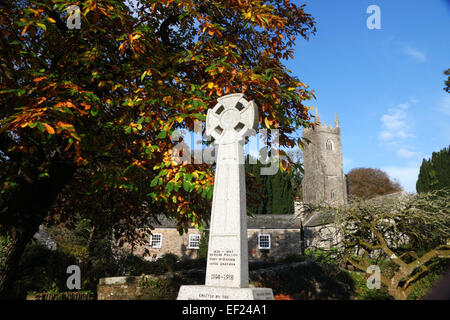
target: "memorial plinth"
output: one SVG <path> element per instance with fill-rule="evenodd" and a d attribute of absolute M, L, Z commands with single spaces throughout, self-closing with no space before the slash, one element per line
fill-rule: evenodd
<path fill-rule="evenodd" d="M 258 300 L 273 299 L 272 289 L 266 288 L 249 288 L 248 271 L 248 252 L 246 200 L 244 148 L 245 137 L 254 134 L 258 121 L 258 112 L 256 104 L 252 101 L 248 102 L 243 94 L 231 94 L 218 99 L 216 106 L 208 111 L 206 121 L 206 134 L 213 137 L 218 148 L 214 189 L 211 216 L 205 286 L 181 286 L 178 296 L 178 300 Z"/>

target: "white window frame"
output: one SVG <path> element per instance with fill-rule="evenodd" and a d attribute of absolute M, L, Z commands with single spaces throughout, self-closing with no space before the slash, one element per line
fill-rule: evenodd
<path fill-rule="evenodd" d="M 258 248 L 261 250 L 267 250 L 271 249 L 271 235 L 269 234 L 258 234 Z M 268 239 L 269 240 L 264 240 L 262 241 L 267 241 L 268 245 L 266 246 L 261 246 L 261 240 L 263 237 L 267 237 Z"/>
<path fill-rule="evenodd" d="M 162 247 L 162 234 L 160 233 L 155 233 L 150 236 L 150 244 L 151 248 L 155 248 L 158 249 Z M 160 237 L 159 238 L 159 242 L 158 243 L 157 238 L 156 236 Z M 156 243 L 155 245 L 154 243 L 154 239 Z M 155 236 L 155 240 L 154 238 Z"/>
<path fill-rule="evenodd" d="M 191 249 L 199 249 L 200 240 L 201 238 L 200 234 L 191 234 L 189 235 L 189 239 L 188 248 Z M 197 243 L 197 245 L 195 246 L 191 244 L 193 243 Z M 196 238 L 195 240 L 193 239 Z"/>

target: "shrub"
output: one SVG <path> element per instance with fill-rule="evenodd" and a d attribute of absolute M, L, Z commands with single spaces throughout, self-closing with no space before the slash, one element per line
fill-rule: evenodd
<path fill-rule="evenodd" d="M 2 270 L 5 266 L 5 257 L 8 247 L 9 246 L 11 242 L 9 236 L 7 235 L 3 235 L 1 232 L 0 234 L 0 267 Z"/>
<path fill-rule="evenodd" d="M 13 293 L 15 298 L 25 298 L 28 292 L 49 292 L 54 293 L 67 290 L 66 284 L 67 276 L 66 270 L 69 265 L 78 264 L 76 258 L 58 250 L 54 251 L 39 243 L 33 242 L 27 246 L 19 264 L 18 271 L 18 277 L 14 284 Z"/>
<path fill-rule="evenodd" d="M 285 263 L 285 264 L 289 263 L 305 261 L 306 257 L 303 255 L 296 253 L 290 253 L 292 254 L 287 254 L 287 255 L 277 260 L 279 261 L 276 262 L 281 263 Z"/>
<path fill-rule="evenodd" d="M 176 268 L 177 263 L 179 259 L 177 255 L 170 253 L 166 253 L 158 260 L 163 266 L 167 272 L 173 272 Z"/>
<path fill-rule="evenodd" d="M 354 283 L 354 290 L 352 298 L 358 300 L 392 300 L 393 298 L 389 294 L 385 285 L 382 284 L 380 289 L 369 289 L 367 286 L 367 279 L 365 273 L 359 272 L 346 272 L 352 279 Z"/>
<path fill-rule="evenodd" d="M 205 230 L 202 234 L 200 240 L 198 253 L 198 257 L 200 258 L 207 259 L 208 250 L 209 234 L 209 230 Z"/>
<path fill-rule="evenodd" d="M 207 261 L 206 258 L 201 257 L 201 258 L 194 259 L 190 259 L 182 260 L 177 263 L 176 268 L 177 271 L 195 269 L 205 269 Z"/>
<path fill-rule="evenodd" d="M 348 275 L 341 272 L 338 268 L 308 260 L 308 261 L 286 264 L 281 264 L 259 270 L 253 270 L 250 273 L 250 278 L 255 286 L 272 288 L 275 295 L 281 294 L 290 296 L 296 299 L 349 299 L 353 289 L 353 283 Z"/>
<path fill-rule="evenodd" d="M 337 259 L 333 258 L 333 254 L 335 250 L 332 249 L 330 253 L 325 252 L 323 249 L 311 248 L 306 248 L 305 252 L 305 256 L 319 263 L 326 265 L 333 266 L 337 266 L 338 264 Z"/>

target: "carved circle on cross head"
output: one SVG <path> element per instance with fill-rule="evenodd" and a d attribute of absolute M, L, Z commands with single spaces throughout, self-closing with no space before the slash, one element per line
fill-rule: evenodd
<path fill-rule="evenodd" d="M 259 118 L 256 103 L 253 101 L 247 101 L 243 93 L 239 93 L 237 94 L 229 94 L 218 99 L 218 103 L 213 108 L 208 110 L 206 121 L 206 134 L 213 137 L 217 143 L 226 143 L 239 140 L 243 137 L 252 133 L 251 130 L 257 128 Z"/>

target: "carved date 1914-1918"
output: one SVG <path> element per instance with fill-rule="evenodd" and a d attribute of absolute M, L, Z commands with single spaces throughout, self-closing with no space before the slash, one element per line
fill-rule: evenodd
<path fill-rule="evenodd" d="M 211 274 L 211 279 L 213 280 L 217 279 L 224 280 L 230 280 L 230 281 L 234 280 L 234 275 L 232 274 Z"/>

